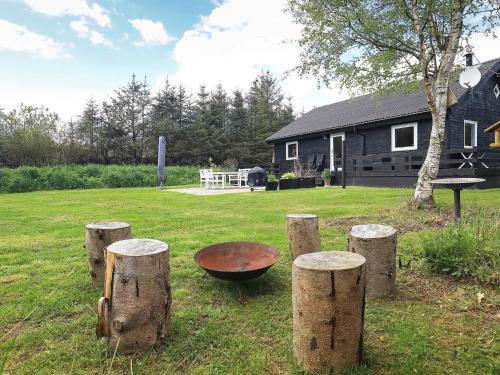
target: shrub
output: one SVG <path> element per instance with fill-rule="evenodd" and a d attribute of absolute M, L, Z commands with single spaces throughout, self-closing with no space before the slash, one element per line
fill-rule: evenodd
<path fill-rule="evenodd" d="M 283 179 L 292 179 L 296 178 L 296 175 L 292 172 L 286 172 L 288 173 L 284 173 L 281 177 Z"/>
<path fill-rule="evenodd" d="M 321 173 L 321 177 L 325 180 L 330 180 L 332 175 L 331 171 L 330 169 L 326 169 Z"/>
<path fill-rule="evenodd" d="M 268 182 L 278 182 L 278 180 L 274 174 L 270 173 L 266 176 L 268 177 Z"/>
<path fill-rule="evenodd" d="M 0 192 L 7 192 L 7 189 L 9 182 L 11 174 L 11 172 L 9 169 L 3 168 L 1 169 L 0 170 Z"/>
<path fill-rule="evenodd" d="M 455 223 L 440 231 L 427 235 L 422 242 L 422 248 L 424 259 L 432 272 L 448 274 L 458 279 L 466 278 L 487 284 L 499 284 L 500 276 L 497 266 L 500 262 L 500 217 L 499 213 L 487 214 L 481 214 L 464 217 L 461 223 Z"/>
<path fill-rule="evenodd" d="M 26 192 L 40 190 L 83 189 L 106 187 L 116 188 L 121 187 L 150 187 L 157 186 L 159 182 L 155 165 L 87 165 L 83 166 L 77 165 L 69 165 L 67 166 L 59 166 L 36 168 L 27 167 L 14 169 L 6 168 L 0 168 L 0 192 Z M 167 166 L 165 170 L 168 186 L 193 184 L 198 182 L 199 168 L 194 166 Z"/>
<path fill-rule="evenodd" d="M 49 169 L 45 177 L 45 181 L 47 190 L 54 190 L 79 189 L 85 187 L 84 181 L 75 171 L 56 167 Z"/>

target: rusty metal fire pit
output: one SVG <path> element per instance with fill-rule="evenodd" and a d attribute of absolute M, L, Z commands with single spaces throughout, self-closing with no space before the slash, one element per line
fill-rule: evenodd
<path fill-rule="evenodd" d="M 273 264 L 277 262 L 280 256 L 279 252 L 274 248 L 264 244 L 248 242 L 227 242 L 209 246 L 197 252 L 194 257 L 196 263 L 214 277 L 225 280 L 246 280 L 258 277 L 266 272 Z"/>

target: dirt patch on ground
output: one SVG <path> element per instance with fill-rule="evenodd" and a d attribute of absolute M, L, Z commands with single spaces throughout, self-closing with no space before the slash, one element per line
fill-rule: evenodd
<path fill-rule="evenodd" d="M 398 290 L 392 299 L 393 301 L 406 303 L 410 302 L 432 304 L 446 312 L 454 314 L 467 314 L 480 315 L 485 318 L 500 320 L 500 302 L 499 297 L 494 288 L 476 285 L 471 283 L 458 281 L 445 276 L 430 274 L 424 271 L 409 269 L 398 269 Z"/>
<path fill-rule="evenodd" d="M 452 211 L 448 210 L 444 211 L 424 210 L 419 211 L 415 210 L 410 212 L 409 208 L 403 207 L 396 209 L 383 211 L 378 214 L 369 216 L 360 216 L 344 217 L 329 219 L 320 219 L 320 224 L 325 227 L 340 227 L 347 230 L 354 225 L 373 223 L 383 224 L 392 226 L 397 229 L 399 234 L 403 234 L 425 230 L 437 230 L 443 228 L 453 221 Z"/>

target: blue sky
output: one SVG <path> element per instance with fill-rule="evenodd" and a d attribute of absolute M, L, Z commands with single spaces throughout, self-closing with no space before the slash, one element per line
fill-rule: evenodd
<path fill-rule="evenodd" d="M 284 90 L 292 95 L 297 110 L 305 110 L 348 97 L 334 87 L 318 89 L 314 78 L 302 79 L 292 75 L 285 78 L 283 74 L 299 62 L 297 45 L 286 41 L 299 38 L 300 26 L 293 24 L 289 15 L 282 12 L 287 0 L 44 0 L 0 0 L 0 107 L 8 110 L 17 107 L 21 103 L 46 106 L 59 113 L 64 120 L 78 115 L 84 103 L 91 95 L 98 100 L 106 100 L 116 87 L 126 84 L 133 72 L 141 79 L 146 76 L 155 91 L 167 76 L 174 82 L 181 82 L 194 92 L 201 83 L 213 88 L 219 81 L 228 89 L 245 89 L 261 69 L 268 69 L 281 78 Z M 499 48 L 498 39 L 494 45 L 478 38 L 475 52 L 481 58 L 497 57 Z"/>

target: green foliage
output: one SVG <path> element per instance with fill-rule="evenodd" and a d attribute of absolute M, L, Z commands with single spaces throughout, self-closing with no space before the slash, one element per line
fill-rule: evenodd
<path fill-rule="evenodd" d="M 83 166 L 73 165 L 66 166 L 42 167 L 25 167 L 14 169 L 0 168 L 0 193 L 17 193 L 41 190 L 55 190 L 88 189 L 107 187 L 113 188 L 126 187 L 145 187 L 158 185 L 156 166 L 152 165 L 140 165 L 136 166 L 124 165 L 87 165 Z M 167 186 L 192 184 L 198 182 L 199 174 L 199 167 L 169 166 L 166 169 Z"/>
<path fill-rule="evenodd" d="M 332 174 L 330 169 L 326 169 L 321 173 L 321 177 L 325 180 L 330 180 L 330 179 L 332 175 Z"/>
<path fill-rule="evenodd" d="M 205 165 L 210 157 L 218 165 L 229 159 L 236 159 L 240 165 L 247 166 L 270 162 L 273 148 L 264 140 L 277 130 L 295 119 L 290 98 L 285 99 L 278 79 L 268 72 L 261 72 L 253 82 L 246 93 L 239 90 L 230 93 L 220 84 L 210 91 L 203 86 L 193 96 L 183 84 L 174 85 L 167 79 L 157 95 L 152 95 L 149 84 L 145 81 L 140 81 L 133 75 L 130 81 L 117 89 L 107 101 L 100 103 L 90 97 L 75 120 L 62 124 L 55 113 L 50 113 L 46 108 L 22 106 L 18 109 L 5 114 L 0 111 L 0 166 L 16 167 L 25 165 L 36 166 L 63 164 L 156 164 L 158 139 L 161 134 L 167 137 L 166 165 Z M 114 185 L 129 186 L 131 182 L 125 177 L 119 178 L 110 172 L 112 176 L 106 176 Z M 67 184 L 59 178 L 58 184 Z"/>
<path fill-rule="evenodd" d="M 267 175 L 268 181 L 269 182 L 278 182 L 278 180 L 276 176 L 274 174 L 270 173 Z"/>
<path fill-rule="evenodd" d="M 496 213 L 489 215 L 482 213 L 476 213 L 463 218 L 461 223 L 455 223 L 440 231 L 427 235 L 422 242 L 423 255 L 430 269 L 434 272 L 448 274 L 458 279 L 463 278 L 473 279 L 479 282 L 487 284 L 498 284 L 500 280 L 500 275 L 498 267 L 500 263 L 500 215 Z"/>
<path fill-rule="evenodd" d="M 292 172 L 288 172 L 284 173 L 281 177 L 281 179 L 292 179 L 296 178 L 296 175 Z"/>
<path fill-rule="evenodd" d="M 296 69 L 303 75 L 311 74 L 322 80 L 327 85 L 332 83 L 357 93 L 391 89 L 414 88 L 417 80 L 428 79 L 432 82 L 438 75 L 449 71 L 447 61 L 453 62 L 455 54 L 462 51 L 460 40 L 462 36 L 469 36 L 475 32 L 491 31 L 499 23 L 500 11 L 497 0 L 439 0 L 422 2 L 414 1 L 383 1 L 379 0 L 357 1 L 331 0 L 327 1 L 307 0 L 288 0 L 288 9 L 296 22 L 302 25 L 302 34 L 299 43 L 301 47 L 301 65 Z"/>

